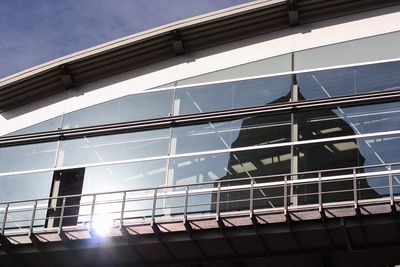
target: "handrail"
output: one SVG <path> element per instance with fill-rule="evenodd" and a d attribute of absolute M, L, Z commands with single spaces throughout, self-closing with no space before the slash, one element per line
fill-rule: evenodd
<path fill-rule="evenodd" d="M 291 203 L 293 197 L 297 199 L 311 197 L 321 212 L 325 203 L 324 196 L 338 195 L 337 202 L 352 201 L 356 209 L 361 199 L 360 194 L 369 190 L 389 190 L 380 197 L 388 197 L 392 206 L 398 192 L 393 189 L 400 189 L 400 184 L 393 184 L 394 175 L 400 174 L 400 169 L 393 169 L 391 164 L 372 166 L 375 167 L 385 167 L 384 171 L 367 172 L 357 173 L 358 168 L 348 168 L 352 173 L 339 175 L 325 176 L 321 175 L 332 170 L 322 171 L 317 172 L 317 177 L 293 180 L 287 179 L 292 175 L 275 175 L 271 177 L 281 177 L 281 181 L 259 181 L 272 176 L 265 176 L 253 178 L 222 180 L 203 183 L 117 191 L 43 198 L 4 202 L 0 203 L 1 235 L 7 233 L 6 229 L 11 229 L 10 224 L 19 224 L 18 228 L 29 235 L 33 234 L 38 225 L 42 227 L 43 221 L 51 219 L 58 220 L 58 224 L 52 228 L 56 228 L 60 234 L 63 229 L 63 222 L 67 218 L 80 218 L 80 224 L 84 221 L 88 222 L 88 227 L 92 228 L 97 215 L 104 213 L 115 215 L 113 221 L 117 221 L 120 228 L 124 225 L 124 220 L 132 217 L 132 213 L 139 213 L 139 217 L 150 218 L 150 223 L 154 225 L 157 217 L 175 215 L 173 209 L 179 209 L 178 214 L 186 221 L 191 212 L 188 208 L 198 208 L 200 213 L 215 213 L 217 220 L 223 212 L 222 208 L 229 205 L 244 205 L 252 217 L 257 207 L 256 202 L 263 201 L 268 204 L 262 206 L 273 208 L 277 205 L 282 208 L 286 215 L 290 206 L 304 206 L 309 204 L 299 204 Z M 389 179 L 387 184 L 364 188 L 360 187 L 359 181 L 365 180 L 367 185 L 369 179 Z M 345 188 L 333 188 L 327 191 L 323 189 L 325 184 L 332 185 L 334 182 L 347 182 Z M 303 186 L 311 186 L 316 187 L 310 192 L 293 192 L 293 188 L 299 188 Z M 61 199 L 62 203 L 50 207 L 39 202 Z M 85 213 L 65 214 L 68 208 L 87 209 Z M 68 204 L 68 199 L 80 197 L 80 204 Z M 39 215 L 40 212 L 45 212 L 58 210 L 60 214 L 44 215 Z M 205 196 L 206 199 L 198 200 L 194 203 L 190 203 L 191 198 L 200 198 Z M 228 194 L 239 196 L 232 199 L 226 198 Z M 213 185 L 208 188 L 195 188 L 204 185 Z M 131 197 L 128 193 L 143 192 Z M 255 192 L 262 192 L 261 198 L 256 196 Z M 24 218 L 11 218 L 16 214 Z M 345 200 L 339 199 L 346 193 Z M 354 196 L 348 200 L 350 192 Z M 202 206 L 207 206 L 206 210 L 201 210 Z M 272 190 L 279 194 L 271 194 Z M 83 201 L 82 197 L 90 197 Z M 23 203 L 27 205 L 15 206 Z M 146 209 L 140 206 L 147 205 Z"/>
<path fill-rule="evenodd" d="M 220 182 L 224 183 L 235 182 L 248 181 L 251 179 L 257 180 L 269 178 L 282 178 L 285 176 L 291 177 L 292 176 L 297 176 L 310 174 L 314 174 L 318 175 L 320 173 L 334 172 L 358 169 L 368 169 L 372 168 L 385 167 L 388 169 L 394 166 L 400 166 L 400 161 L 395 163 L 381 164 L 362 166 L 329 169 L 323 170 L 310 171 L 293 173 L 273 174 L 274 175 L 257 176 L 242 178 L 222 180 Z M 183 188 L 187 186 L 193 187 L 194 186 L 199 186 L 213 184 L 216 182 L 214 181 L 210 181 L 208 182 L 202 182 L 194 184 L 187 184 L 177 185 L 163 186 L 142 188 L 136 189 L 124 190 L 108 191 L 95 193 L 68 195 L 68 197 L 86 197 L 96 195 L 116 194 L 120 193 L 129 192 L 150 191 L 166 189 L 179 188 Z M 62 199 L 63 196 L 56 197 L 39 198 L 23 200 L 8 201 L 0 202 L 0 205 L 4 205 L 8 203 L 12 204 L 24 202 L 43 201 Z M 358 176 L 367 175 L 371 173 L 365 172 L 361 173 L 357 173 Z M 311 178 L 307 178 L 305 179 L 294 180 L 297 181 L 307 181 L 307 179 L 313 179 Z M 329 176 L 332 177 L 336 177 L 340 179 L 344 175 L 339 175 L 335 176 Z"/>

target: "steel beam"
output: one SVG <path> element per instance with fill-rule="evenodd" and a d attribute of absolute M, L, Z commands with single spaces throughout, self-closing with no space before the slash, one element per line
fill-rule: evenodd
<path fill-rule="evenodd" d="M 351 241 L 346 229 L 345 223 L 345 219 L 344 218 L 340 218 L 340 227 L 342 235 L 343 239 L 344 238 L 348 251 L 352 251 L 353 249 Z"/>

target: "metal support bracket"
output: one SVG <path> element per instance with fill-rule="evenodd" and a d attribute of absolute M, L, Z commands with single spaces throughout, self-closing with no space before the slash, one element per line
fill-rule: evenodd
<path fill-rule="evenodd" d="M 174 53 L 176 56 L 183 55 L 185 52 L 182 39 L 179 31 L 177 30 L 173 30 L 172 33 L 172 45 L 174 52 Z"/>
<path fill-rule="evenodd" d="M 59 66 L 60 73 L 62 82 L 65 89 L 69 89 L 74 87 L 75 85 L 73 78 L 71 74 L 67 65 L 65 64 Z"/>
<path fill-rule="evenodd" d="M 290 26 L 294 26 L 299 24 L 299 14 L 297 8 L 296 0 L 287 0 L 288 13 L 289 21 Z"/>
<path fill-rule="evenodd" d="M 13 246 L 7 238 L 7 237 L 1 234 L 0 235 L 0 242 L 1 246 L 6 253 L 10 258 L 14 265 L 15 266 L 21 267 L 24 266 L 21 261 L 14 253 L 12 246 Z"/>
<path fill-rule="evenodd" d="M 352 251 L 353 249 L 350 239 L 350 238 L 345 227 L 345 221 L 343 217 L 341 217 L 340 220 L 340 227 L 342 234 L 342 235 L 345 240 L 345 241 L 348 251 Z"/>

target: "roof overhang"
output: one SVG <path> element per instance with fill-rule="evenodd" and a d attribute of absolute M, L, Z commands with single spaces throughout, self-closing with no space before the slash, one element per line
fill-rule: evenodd
<path fill-rule="evenodd" d="M 170 24 L 123 38 L 60 58 L 5 78 L 0 80 L 0 111 L 5 111 L 59 92 L 116 74 L 168 59 L 180 55 L 278 30 L 297 25 L 330 18 L 400 4 L 395 0 L 261 0 L 226 9 Z"/>

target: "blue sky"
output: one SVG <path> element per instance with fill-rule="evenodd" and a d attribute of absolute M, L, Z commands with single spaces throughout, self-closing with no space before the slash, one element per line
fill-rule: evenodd
<path fill-rule="evenodd" d="M 4 77 L 34 66 L 71 53 L 122 37 L 171 22 L 201 14 L 248 2 L 251 0 L 0 0 L 0 31 L 2 38 L 0 38 L 0 78 Z"/>

